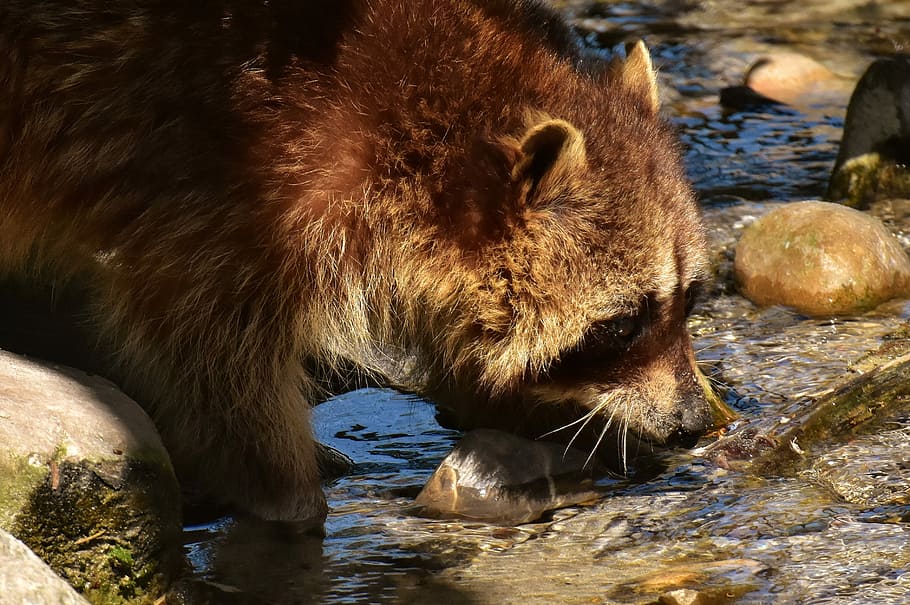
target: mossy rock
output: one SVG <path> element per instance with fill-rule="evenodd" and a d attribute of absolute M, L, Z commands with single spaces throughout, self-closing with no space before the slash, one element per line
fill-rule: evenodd
<path fill-rule="evenodd" d="M 180 492 L 170 461 L 148 417 L 110 382 L 67 368 L 36 362 L 0 350 L 0 526 L 16 536 L 94 604 L 153 604 L 184 565 L 180 545 Z"/>
<path fill-rule="evenodd" d="M 827 198 L 853 208 L 866 209 L 872 203 L 878 200 L 890 198 L 910 198 L 910 170 L 905 166 L 876 153 L 868 153 L 845 161 L 832 175 Z"/>
<path fill-rule="evenodd" d="M 910 59 L 903 57 L 892 57 L 877 60 L 871 64 L 856 86 L 849 103 L 845 120 L 844 132 L 826 196 L 828 200 L 863 210 L 874 201 L 886 198 L 910 198 L 910 82 Z"/>
<path fill-rule="evenodd" d="M 9 604 L 48 605 L 87 605 L 87 601 L 57 575 L 23 543 L 0 528 L 0 594 L 0 603 Z"/>

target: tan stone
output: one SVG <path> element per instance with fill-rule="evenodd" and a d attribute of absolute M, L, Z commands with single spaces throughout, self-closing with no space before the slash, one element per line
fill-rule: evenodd
<path fill-rule="evenodd" d="M 852 313 L 873 307 L 890 299 L 910 295 L 910 260 L 896 239 L 878 220 L 863 213 L 840 205 L 822 202 L 800 202 L 786 205 L 773 210 L 746 229 L 737 247 L 734 271 L 741 292 L 758 305 L 786 305 L 808 315 L 820 316 Z"/>
<path fill-rule="evenodd" d="M 766 97 L 785 104 L 798 106 L 810 103 L 819 97 L 834 96 L 844 96 L 849 94 L 851 83 L 839 77 L 823 65 L 811 58 L 797 53 L 780 52 L 767 54 L 757 59 L 748 70 L 744 80 L 745 86 Z"/>

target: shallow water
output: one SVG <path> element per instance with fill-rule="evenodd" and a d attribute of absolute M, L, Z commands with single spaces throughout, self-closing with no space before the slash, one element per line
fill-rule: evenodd
<path fill-rule="evenodd" d="M 899 416 L 876 432 L 830 448 L 810 470 L 795 478 L 759 478 L 717 468 L 691 455 L 678 455 L 661 476 L 642 484 L 620 483 L 597 505 L 560 510 L 540 523 L 513 528 L 422 519 L 411 514 L 413 497 L 459 436 L 437 425 L 431 405 L 390 391 L 368 390 L 345 395 L 316 408 L 318 438 L 349 455 L 356 463 L 351 473 L 326 488 L 331 510 L 324 539 L 295 531 L 292 526 L 227 518 L 186 529 L 185 540 L 194 575 L 212 603 L 652 603 L 666 587 L 696 586 L 716 602 L 761 603 L 910 603 L 910 497 L 901 498 L 910 483 L 910 420 Z M 851 82 L 874 57 L 910 47 L 910 2 L 727 0 L 692 2 L 667 0 L 642 3 L 560 3 L 591 47 L 607 49 L 628 38 L 644 36 L 653 49 L 663 82 L 675 88 L 665 103 L 687 146 L 687 168 L 702 199 L 714 247 L 733 241 L 744 225 L 776 203 L 821 196 L 836 154 L 849 85 L 804 108 L 731 112 L 718 107 L 718 89 L 738 83 L 753 58 L 772 49 L 808 53 Z M 698 308 L 692 322 L 699 359 L 730 388 L 729 400 L 745 417 L 784 418 L 849 371 L 849 364 L 910 315 L 910 303 L 895 303 L 862 317 L 814 321 L 781 309 L 759 310 L 723 288 Z"/>

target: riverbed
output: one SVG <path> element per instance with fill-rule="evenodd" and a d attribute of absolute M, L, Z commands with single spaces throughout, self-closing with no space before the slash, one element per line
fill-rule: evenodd
<path fill-rule="evenodd" d="M 301 603 L 507 603 L 538 604 L 654 603 L 694 589 L 706 603 L 910 603 L 910 416 L 898 415 L 868 433 L 826 448 L 809 470 L 795 477 L 761 477 L 716 466 L 691 453 L 676 453 L 661 474 L 645 482 L 613 480 L 607 496 L 596 504 L 559 510 L 536 523 L 515 527 L 426 519 L 414 515 L 413 497 L 460 435 L 437 424 L 433 406 L 414 397 L 375 388 L 342 395 L 316 408 L 317 438 L 354 459 L 353 471 L 326 487 L 330 509 L 323 538 L 293 527 L 226 517 L 185 528 L 185 545 L 198 602 L 287 605 Z M 665 89 L 664 108 L 681 133 L 686 149 L 686 165 L 701 200 L 715 253 L 722 260 L 744 225 L 777 204 L 822 197 L 836 154 L 851 87 L 871 60 L 910 48 L 910 2 L 727 0 L 589 3 L 572 1 L 558 3 L 592 52 L 611 53 L 618 44 L 640 36 L 649 43 Z M 812 320 L 780 308 L 758 309 L 737 295 L 721 271 L 720 280 L 690 319 L 700 363 L 724 388 L 728 403 L 745 418 L 787 418 L 850 371 L 850 364 L 910 317 L 910 304 L 898 301 L 857 317 Z M 717 97 L 722 88 L 739 84 L 750 63 L 767 52 L 799 52 L 821 62 L 838 77 L 828 92 L 799 107 L 721 108 Z M 895 225 L 897 232 L 910 233 L 910 225 Z"/>

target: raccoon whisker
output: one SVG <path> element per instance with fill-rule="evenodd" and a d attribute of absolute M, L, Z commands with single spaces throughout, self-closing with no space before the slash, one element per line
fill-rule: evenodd
<path fill-rule="evenodd" d="M 580 417 L 573 421 L 542 434 L 537 438 L 543 438 L 564 430 L 580 423 L 584 423 L 581 428 L 584 428 L 584 426 L 599 409 L 595 408 L 590 410 Z"/>
<path fill-rule="evenodd" d="M 609 404 L 609 399 L 600 402 L 583 416 L 571 424 L 582 423 L 569 442 L 564 453 L 565 454 L 572 445 L 582 431 L 594 417 L 601 413 Z M 616 410 L 615 406 L 606 421 L 604 426 L 598 439 L 594 446 L 590 455 L 584 466 L 586 467 L 591 458 L 598 448 L 606 432 L 612 425 Z"/>
<path fill-rule="evenodd" d="M 725 346 L 725 343 L 721 342 L 712 342 L 707 344 L 703 344 L 700 342 L 694 344 L 694 352 L 697 354 L 713 349 Z"/>
<path fill-rule="evenodd" d="M 706 375 L 705 376 L 705 377 L 712 386 L 722 387 L 726 387 L 727 386 L 722 380 Z"/>
<path fill-rule="evenodd" d="M 582 431 L 594 417 L 598 409 L 596 406 L 595 408 L 590 411 L 583 416 L 584 421 L 579 427 L 569 441 L 565 449 L 564 454 L 565 455 L 574 443 Z M 608 424 L 610 421 L 608 419 Z M 588 464 L 586 462 L 585 466 Z"/>
<path fill-rule="evenodd" d="M 724 360 L 721 358 L 703 358 L 701 359 L 696 359 L 696 365 L 703 373 L 707 371 L 712 371 L 716 370 L 718 364 Z"/>
<path fill-rule="evenodd" d="M 582 468 L 587 468 L 592 459 L 599 448 L 605 436 L 607 431 L 610 427 L 612 423 L 613 419 L 612 413 L 604 425 L 599 435 L 597 440 L 591 450 Z"/>
<path fill-rule="evenodd" d="M 628 453 L 627 449 L 628 443 L 629 420 L 628 415 L 629 410 L 628 401 L 624 401 L 624 412 L 622 416 L 622 425 L 620 441 L 621 447 L 620 453 L 622 464 L 623 474 L 626 475 L 628 471 Z"/>
<path fill-rule="evenodd" d="M 654 448 L 650 442 L 644 438 L 644 432 L 640 422 L 639 427 L 636 431 L 636 448 L 635 455 L 637 456 L 641 453 L 642 443 L 648 442 L 648 448 L 652 453 Z M 644 417 L 643 412 L 640 416 Z"/>

